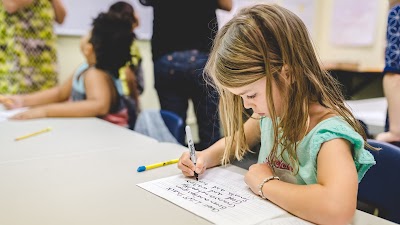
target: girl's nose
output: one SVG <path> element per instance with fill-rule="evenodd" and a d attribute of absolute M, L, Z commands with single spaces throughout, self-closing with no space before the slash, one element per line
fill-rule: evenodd
<path fill-rule="evenodd" d="M 249 100 L 243 99 L 243 104 L 246 109 L 248 109 L 252 108 L 251 105 L 252 105 Z"/>

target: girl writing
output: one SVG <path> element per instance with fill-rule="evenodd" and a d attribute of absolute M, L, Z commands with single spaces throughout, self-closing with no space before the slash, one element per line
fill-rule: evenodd
<path fill-rule="evenodd" d="M 193 176 L 196 171 L 200 176 L 208 168 L 227 163 L 234 158 L 240 160 L 253 147 L 261 142 L 258 163 L 251 166 L 245 176 L 245 182 L 254 193 L 272 202 L 291 213 L 306 220 L 320 224 L 345 224 L 351 221 L 356 209 L 358 183 L 366 172 L 375 162 L 373 157 L 363 146 L 367 145 L 364 131 L 344 103 L 344 99 L 334 78 L 321 68 L 304 24 L 295 14 L 279 6 L 262 4 L 243 9 L 218 32 L 205 72 L 217 87 L 221 98 L 219 108 L 225 137 L 207 149 L 197 153 L 197 162 L 196 167 L 191 161 L 187 152 L 181 156 L 178 166 L 186 176 Z M 246 122 L 242 117 L 246 109 L 250 109 L 254 112 Z"/>

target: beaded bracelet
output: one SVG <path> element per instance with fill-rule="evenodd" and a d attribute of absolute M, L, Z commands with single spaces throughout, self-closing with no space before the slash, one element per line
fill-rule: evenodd
<path fill-rule="evenodd" d="M 281 179 L 277 176 L 271 176 L 266 178 L 260 183 L 259 188 L 259 194 L 263 199 L 267 199 L 264 195 L 262 189 L 265 183 L 271 180 L 279 180 Z"/>

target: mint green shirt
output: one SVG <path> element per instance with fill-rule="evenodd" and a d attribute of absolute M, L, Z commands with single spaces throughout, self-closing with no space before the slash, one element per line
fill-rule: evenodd
<path fill-rule="evenodd" d="M 361 135 L 356 132 L 347 122 L 340 117 L 336 116 L 324 120 L 317 124 L 300 142 L 297 149 L 297 154 L 299 162 L 299 170 L 297 174 L 292 173 L 294 166 L 290 164 L 287 152 L 283 153 L 283 160 L 281 159 L 274 163 L 275 171 L 276 175 L 286 182 L 301 184 L 313 184 L 317 183 L 317 157 L 322 144 L 333 139 L 340 138 L 347 140 L 352 144 L 353 156 L 358 175 L 358 181 L 360 182 L 362 178 L 369 168 L 376 163 L 372 154 L 368 151 L 364 149 L 364 141 Z M 266 162 L 268 156 L 271 151 L 273 144 L 273 136 L 272 119 L 265 117 L 260 120 L 261 136 L 261 146 L 258 161 L 260 163 Z M 278 149 L 278 153 L 280 153 L 281 149 L 279 145 Z"/>

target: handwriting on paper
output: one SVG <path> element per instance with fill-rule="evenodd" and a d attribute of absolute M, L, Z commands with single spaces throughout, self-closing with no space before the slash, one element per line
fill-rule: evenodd
<path fill-rule="evenodd" d="M 182 198 L 192 202 L 196 204 L 201 204 L 205 207 L 210 209 L 213 212 L 218 212 L 227 208 L 231 208 L 244 202 L 250 200 L 251 196 L 243 196 L 227 190 L 214 184 L 210 184 L 203 180 L 196 181 L 194 180 L 187 180 L 184 183 L 178 184 L 173 187 L 168 187 L 165 189 L 171 192 Z"/>
<path fill-rule="evenodd" d="M 271 219 L 286 212 L 268 201 L 262 199 L 253 193 L 251 191 L 245 183 L 242 175 L 218 167 L 209 169 L 205 173 L 201 175 L 199 181 L 179 175 L 168 177 L 139 184 L 137 185 L 175 204 L 216 224 L 242 225 L 255 224 L 267 219 Z"/>

